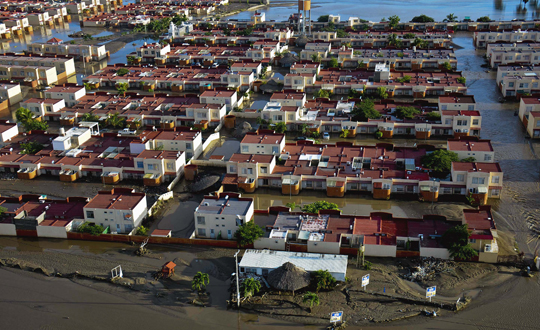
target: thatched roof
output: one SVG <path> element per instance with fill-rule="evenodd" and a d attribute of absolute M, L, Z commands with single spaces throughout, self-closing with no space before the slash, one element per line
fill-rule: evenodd
<path fill-rule="evenodd" d="M 311 40 L 304 35 L 303 35 L 296 39 L 296 43 L 295 41 L 297 47 L 305 47 L 308 42 Z"/>
<path fill-rule="evenodd" d="M 268 275 L 268 283 L 273 287 L 279 290 L 291 291 L 295 291 L 304 288 L 310 284 L 310 277 L 309 273 L 302 268 L 296 266 L 289 262 L 287 262 L 278 268 L 272 271 Z"/>
<path fill-rule="evenodd" d="M 293 54 L 289 52 L 287 53 L 285 53 L 279 61 L 279 62 L 282 66 L 286 65 L 289 66 L 299 61 L 299 58 Z"/>
<path fill-rule="evenodd" d="M 261 85 L 260 89 L 265 92 L 276 92 L 281 90 L 283 86 L 278 84 L 278 82 L 272 79 L 273 80 L 268 80 L 266 84 Z"/>

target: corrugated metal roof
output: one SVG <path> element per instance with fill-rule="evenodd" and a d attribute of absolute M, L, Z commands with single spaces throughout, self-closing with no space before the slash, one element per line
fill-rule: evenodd
<path fill-rule="evenodd" d="M 346 255 L 324 254 L 308 253 L 264 250 L 246 250 L 246 251 L 239 264 L 240 267 L 251 268 L 258 268 L 275 269 L 287 262 L 290 262 L 299 267 L 300 267 L 309 272 L 320 270 L 327 270 L 332 273 L 341 273 L 346 274 L 348 257 Z"/>

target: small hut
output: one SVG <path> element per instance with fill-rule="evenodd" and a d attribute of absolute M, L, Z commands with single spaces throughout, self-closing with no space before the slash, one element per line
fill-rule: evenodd
<path fill-rule="evenodd" d="M 273 287 L 279 290 L 288 291 L 292 291 L 294 295 L 294 291 L 304 288 L 310 284 L 310 274 L 303 269 L 297 266 L 290 262 L 286 262 L 280 267 L 275 269 L 268 274 L 268 283 Z"/>
<path fill-rule="evenodd" d="M 279 60 L 279 64 L 283 67 L 287 67 L 288 68 L 292 66 L 294 64 L 299 61 L 299 58 L 293 54 L 289 52 L 289 53 L 284 54 L 282 58 Z"/>
<path fill-rule="evenodd" d="M 167 278 L 172 276 L 175 272 L 175 269 L 176 265 L 174 262 L 170 261 L 168 262 L 162 266 L 162 270 L 161 271 L 163 275 L 163 277 Z"/>

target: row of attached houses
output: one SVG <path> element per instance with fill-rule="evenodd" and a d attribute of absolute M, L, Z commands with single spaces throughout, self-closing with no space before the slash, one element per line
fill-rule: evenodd
<path fill-rule="evenodd" d="M 358 134 L 373 134 L 378 131 L 382 132 L 384 138 L 391 138 L 395 135 L 404 136 L 413 136 L 419 139 L 427 139 L 433 136 L 452 136 L 456 138 L 468 136 L 480 136 L 482 119 L 480 112 L 476 110 L 474 97 L 469 95 L 447 96 L 440 96 L 437 104 L 421 102 L 411 103 L 388 102 L 375 104 L 374 109 L 382 115 L 381 119 L 369 119 L 365 121 L 353 121 L 352 112 L 358 100 L 336 101 L 320 98 L 307 101 L 305 93 L 284 91 L 274 93 L 263 109 L 246 109 L 245 113 L 258 112 L 261 118 L 265 120 L 270 119 L 274 122 L 284 122 L 290 131 L 302 130 L 303 125 L 307 125 L 311 131 L 318 132 L 339 133 L 347 129 L 349 137 L 353 138 Z M 400 119 L 396 117 L 396 112 L 399 107 L 412 107 L 419 109 L 419 113 L 414 119 Z M 439 115 L 439 119 L 431 119 L 428 115 L 433 112 Z"/>
<path fill-rule="evenodd" d="M 530 137 L 535 139 L 540 138 L 540 99 L 535 96 L 525 96 L 520 98 L 520 102 L 518 114 L 529 136 Z"/>
<path fill-rule="evenodd" d="M 75 232 L 84 223 L 101 225 L 105 230 L 105 232 L 129 234 L 140 225 L 148 213 L 147 202 L 145 193 L 140 193 L 128 188 L 116 188 L 109 191 L 101 191 L 92 198 L 80 197 L 69 197 L 64 200 L 51 199 L 38 195 L 27 194 L 16 197 L 0 197 L 0 206 L 6 208 L 0 224 L 0 236 L 19 236 L 49 238 L 61 238 L 68 239 L 68 232 Z"/>
<path fill-rule="evenodd" d="M 46 56 L 52 56 L 56 55 L 73 57 L 74 59 L 87 62 L 92 61 L 99 61 L 107 58 L 109 54 L 104 45 L 90 45 L 70 44 L 64 43 L 61 39 L 53 38 L 45 42 L 30 43 L 27 48 L 27 53 L 32 54 Z"/>
<path fill-rule="evenodd" d="M 239 90 L 248 89 L 254 81 L 254 77 L 253 73 L 245 72 L 229 72 L 224 68 L 202 68 L 198 67 L 184 68 L 175 68 L 165 67 L 159 68 L 126 66 L 117 64 L 113 66 L 108 66 L 84 78 L 83 82 L 88 84 L 93 88 L 106 88 L 115 89 L 118 83 L 127 83 L 129 89 L 151 91 L 168 91 L 177 92 L 192 91 L 196 93 L 201 93 L 220 88 L 226 91 L 231 85 Z M 124 68 L 128 70 L 126 74 L 120 75 L 117 73 L 120 68 Z M 236 98 L 236 94 L 230 98 Z"/>
<path fill-rule="evenodd" d="M 435 201 L 442 195 L 470 195 L 480 204 L 485 204 L 488 198 L 501 198 L 503 173 L 498 163 L 493 162 L 494 152 L 489 142 L 476 140 L 451 143 L 448 147 L 450 151 L 457 151 L 460 158 L 475 157 L 475 162 L 461 162 L 453 163 L 449 179 L 440 180 L 430 175 L 430 170 L 421 166 L 421 157 L 435 150 L 432 146 L 422 145 L 414 147 L 395 147 L 391 144 L 380 143 L 375 146 L 358 146 L 348 142 L 341 142 L 334 144 L 316 144 L 310 141 L 301 141 L 284 145 L 284 136 L 279 134 L 248 134 L 241 141 L 241 153 L 233 154 L 227 162 L 227 175 L 222 184 L 229 190 L 239 189 L 251 193 L 260 187 L 280 188 L 283 194 L 297 195 L 303 190 L 325 190 L 329 197 L 343 197 L 346 192 L 371 193 L 375 199 L 388 199 L 393 194 L 418 194 L 423 200 Z"/>
<path fill-rule="evenodd" d="M 215 127 L 222 123 L 229 107 L 235 107 L 236 93 L 224 91 L 220 94 L 213 91 L 208 91 L 203 93 L 198 97 L 191 95 L 180 97 L 162 95 L 150 96 L 141 96 L 135 93 L 128 94 L 123 97 L 105 92 L 98 92 L 87 95 L 77 100 L 75 104 L 62 109 L 60 113 L 49 113 L 47 120 L 60 121 L 61 125 L 71 126 L 81 120 L 84 115 L 89 113 L 98 117 L 100 121 L 104 121 L 111 115 L 117 114 L 121 117 L 126 119 L 127 125 L 132 129 L 144 127 L 167 129 L 184 126 L 192 126 L 199 128 Z M 203 99 L 205 103 L 198 102 Z"/>
<path fill-rule="evenodd" d="M 523 65 L 525 66 L 536 65 L 540 63 L 540 43 L 489 43 L 487 47 L 486 55 L 492 68 L 496 68 L 500 65 Z"/>
<path fill-rule="evenodd" d="M 467 89 L 461 73 L 450 73 L 390 71 L 387 65 L 381 64 L 374 71 L 360 70 L 330 69 L 320 70 L 318 75 L 308 73 L 298 74 L 286 74 L 284 84 L 285 88 L 308 93 L 313 93 L 321 89 L 329 91 L 335 94 L 349 94 L 351 89 L 367 96 L 376 94 L 379 87 L 384 87 L 390 98 L 397 97 L 410 97 L 419 98 L 430 97 L 455 93 L 465 93 Z"/>
<path fill-rule="evenodd" d="M 200 132 L 184 131 L 176 131 L 160 134 L 147 132 L 139 136 L 132 133 L 126 135 L 122 130 L 118 133 L 98 133 L 98 123 L 81 122 L 79 126 L 63 132 L 58 136 L 40 132 L 34 132 L 17 135 L 4 142 L 0 154 L 0 171 L 5 172 L 16 173 L 19 179 L 31 180 L 40 175 L 47 175 L 58 176 L 61 181 L 72 182 L 84 177 L 99 179 L 106 184 L 114 184 L 125 179 L 135 179 L 142 180 L 144 185 L 151 186 L 157 186 L 170 181 L 183 174 L 187 151 L 193 156 L 202 151 Z M 42 144 L 43 149 L 34 154 L 26 154 L 22 153 L 26 144 L 32 142 Z"/>
<path fill-rule="evenodd" d="M 340 254 L 345 249 L 361 250 L 366 257 L 431 257 L 445 259 L 451 259 L 450 253 L 442 243 L 441 238 L 447 230 L 456 225 L 467 224 L 470 230 L 469 242 L 471 246 L 479 255 L 473 259 L 481 262 L 496 263 L 498 255 L 497 234 L 497 229 L 493 220 L 489 206 L 482 206 L 478 209 L 464 209 L 461 221 L 450 221 L 445 216 L 435 215 L 425 215 L 420 218 L 398 218 L 389 213 L 381 212 L 372 212 L 369 216 L 343 215 L 338 211 L 322 211 L 318 214 L 310 214 L 299 212 L 289 212 L 283 211 L 284 207 L 273 207 L 268 210 L 270 217 L 275 217 L 274 223 L 267 226 L 265 235 L 254 242 L 254 248 L 259 249 L 266 249 L 282 251 L 296 249 L 311 253 Z"/>
<path fill-rule="evenodd" d="M 497 75 L 496 82 L 504 98 L 505 97 L 518 97 L 527 94 L 531 94 L 540 92 L 539 83 L 539 79 L 540 69 L 532 65 L 528 66 L 514 65 L 499 65 L 497 69 Z"/>

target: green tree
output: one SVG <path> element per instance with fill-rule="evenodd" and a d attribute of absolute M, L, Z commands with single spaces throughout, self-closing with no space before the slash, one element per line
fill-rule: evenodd
<path fill-rule="evenodd" d="M 48 130 L 49 126 L 47 122 L 43 122 L 35 119 L 32 119 L 23 124 L 24 126 L 26 131 L 44 131 Z"/>
<path fill-rule="evenodd" d="M 319 16 L 317 20 L 319 22 L 328 22 L 329 18 L 329 15 L 321 15 L 323 16 Z"/>
<path fill-rule="evenodd" d="M 381 99 L 385 100 L 384 99 L 388 98 L 388 94 L 385 87 L 378 87 L 375 94 L 377 98 Z"/>
<path fill-rule="evenodd" d="M 450 62 L 444 62 L 443 65 L 443 69 L 448 71 L 452 71 L 453 70 L 452 66 Z"/>
<path fill-rule="evenodd" d="M 478 255 L 477 251 L 474 250 L 469 243 L 469 235 L 470 235 L 467 224 L 463 224 L 452 227 L 446 231 L 443 235 L 441 239 L 442 244 L 448 249 L 452 257 L 464 260 L 468 260 Z"/>
<path fill-rule="evenodd" d="M 450 15 L 449 13 L 443 21 L 444 22 L 456 22 L 457 20 L 457 16 L 452 13 Z"/>
<path fill-rule="evenodd" d="M 197 290 L 200 293 L 205 288 L 208 283 L 209 285 L 209 276 L 207 273 L 203 273 L 199 271 L 200 272 L 197 272 L 193 278 L 192 282 L 192 286 L 191 284 L 193 290 Z"/>
<path fill-rule="evenodd" d="M 402 42 L 395 33 L 393 33 L 389 35 L 387 39 L 388 41 L 388 45 L 390 46 L 394 46 L 397 48 L 401 48 L 403 44 Z"/>
<path fill-rule="evenodd" d="M 123 68 L 119 68 L 116 72 L 117 76 L 123 76 L 129 73 L 129 69 L 125 68 L 121 67 Z"/>
<path fill-rule="evenodd" d="M 457 80 L 458 83 L 462 84 L 466 84 L 466 78 L 464 77 L 458 77 Z"/>
<path fill-rule="evenodd" d="M 451 166 L 452 162 L 458 162 L 459 158 L 457 154 L 451 151 L 439 149 L 433 152 L 429 153 L 422 157 L 422 163 L 425 167 L 433 170 L 437 172 L 447 172 L 451 170 Z"/>
<path fill-rule="evenodd" d="M 437 112 L 433 111 L 426 114 L 426 118 L 429 120 L 434 121 L 440 121 L 441 119 L 441 114 Z"/>
<path fill-rule="evenodd" d="M 383 137 L 383 133 L 380 131 L 376 131 L 375 133 L 375 137 L 378 139 L 382 138 Z"/>
<path fill-rule="evenodd" d="M 44 146 L 40 143 L 33 141 L 32 142 L 22 143 L 21 144 L 22 150 L 23 148 L 22 154 L 26 154 L 33 155 L 35 154 L 44 148 Z"/>
<path fill-rule="evenodd" d="M 137 229 L 136 235 L 143 236 L 148 236 L 149 232 L 149 228 L 142 225 Z"/>
<path fill-rule="evenodd" d="M 314 94 L 315 97 L 318 98 L 329 98 L 330 96 L 330 92 L 328 90 L 322 89 L 318 89 Z"/>
<path fill-rule="evenodd" d="M 358 63 L 358 68 L 366 68 L 367 66 L 367 65 L 363 60 L 359 60 Z"/>
<path fill-rule="evenodd" d="M 243 281 L 241 289 L 243 293 L 244 297 L 248 298 L 252 296 L 256 293 L 260 291 L 261 287 L 261 283 L 257 280 L 253 278 L 248 278 Z"/>
<path fill-rule="evenodd" d="M 303 303 L 309 303 L 310 313 L 312 312 L 312 309 L 314 305 L 318 306 L 320 303 L 318 295 L 315 293 L 309 292 L 308 290 L 303 296 Z"/>
<path fill-rule="evenodd" d="M 83 114 L 80 120 L 80 121 L 87 122 L 99 122 L 100 117 L 91 113 L 87 113 Z"/>
<path fill-rule="evenodd" d="M 116 88 L 120 95 L 125 96 L 125 94 L 129 87 L 129 85 L 130 84 L 126 83 L 118 82 L 120 83 L 116 83 Z"/>
<path fill-rule="evenodd" d="M 113 114 L 108 116 L 107 120 L 107 124 L 113 127 L 114 128 L 123 128 L 125 125 L 126 118 L 120 117 L 119 113 L 115 113 Z"/>
<path fill-rule="evenodd" d="M 348 138 L 349 134 L 350 134 L 349 130 L 342 129 L 340 133 L 340 138 Z"/>
<path fill-rule="evenodd" d="M 295 202 L 289 202 L 291 203 L 286 203 L 285 206 L 289 208 L 291 211 L 295 211 L 293 210 L 296 209 L 297 206 Z"/>
<path fill-rule="evenodd" d="M 409 33 L 411 32 L 404 34 L 403 37 L 405 39 L 413 39 L 417 36 L 416 35 L 415 33 Z"/>
<path fill-rule="evenodd" d="M 321 56 L 317 53 L 311 55 L 311 59 L 313 62 L 320 63 L 321 61 Z"/>
<path fill-rule="evenodd" d="M 300 131 L 303 136 L 310 136 L 311 134 L 311 130 L 310 130 L 308 125 L 304 123 L 300 125 Z"/>
<path fill-rule="evenodd" d="M 85 222 L 77 228 L 77 231 L 81 233 L 88 233 L 94 236 L 98 236 L 103 233 L 105 229 L 100 225 L 95 224 L 87 222 Z"/>
<path fill-rule="evenodd" d="M 83 83 L 84 87 L 85 87 L 86 91 L 90 91 L 94 89 L 93 85 L 88 83 Z"/>
<path fill-rule="evenodd" d="M 462 162 L 476 162 L 476 158 L 471 156 L 472 157 L 467 157 L 459 161 Z"/>
<path fill-rule="evenodd" d="M 349 36 L 349 32 L 348 34 L 345 30 L 341 29 L 337 29 L 336 32 L 337 39 L 338 38 L 345 38 Z"/>
<path fill-rule="evenodd" d="M 235 237 L 238 242 L 240 246 L 245 246 L 251 244 L 260 237 L 261 237 L 265 234 L 262 229 L 252 221 L 248 221 L 240 226 L 235 233 Z"/>
<path fill-rule="evenodd" d="M 388 25 L 392 28 L 396 28 L 400 21 L 400 17 L 396 15 L 395 15 L 388 17 Z"/>
<path fill-rule="evenodd" d="M 416 16 L 411 20 L 411 22 L 424 23 L 432 22 L 436 21 L 433 18 L 423 14 L 422 15 Z"/>
<path fill-rule="evenodd" d="M 22 123 L 23 125 L 30 120 L 32 120 L 34 116 L 34 114 L 28 109 L 21 107 L 16 110 L 16 117 L 17 121 Z"/>
<path fill-rule="evenodd" d="M 411 81 L 412 77 L 408 75 L 404 75 L 404 76 L 397 79 L 396 80 L 400 83 L 409 83 Z"/>
<path fill-rule="evenodd" d="M 336 280 L 331 274 L 328 270 L 319 270 L 313 273 L 313 279 L 315 283 L 316 287 L 316 292 L 318 292 L 322 289 L 325 290 L 329 290 L 335 287 L 336 283 Z"/>
<path fill-rule="evenodd" d="M 401 119 L 412 119 L 417 115 L 421 113 L 422 112 L 418 109 L 414 107 L 410 106 L 400 106 L 396 107 L 396 117 L 397 117 Z"/>
<path fill-rule="evenodd" d="M 337 68 L 339 65 L 338 60 L 335 58 L 331 58 L 331 59 L 328 64 L 329 67 L 332 68 Z"/>
<path fill-rule="evenodd" d="M 368 119 L 379 119 L 382 115 L 374 108 L 374 102 L 370 99 L 364 99 L 359 103 L 357 103 L 355 108 L 351 112 L 352 120 L 357 121 L 368 121 Z"/>
<path fill-rule="evenodd" d="M 483 16 L 479 18 L 478 17 L 477 22 L 490 22 L 492 21 L 489 16 Z"/>
<path fill-rule="evenodd" d="M 287 127 L 285 123 L 283 122 L 278 122 L 277 124 L 276 122 L 274 129 L 276 133 L 284 134 L 287 129 Z"/>
<path fill-rule="evenodd" d="M 303 206 L 301 209 L 303 212 L 316 214 L 321 210 L 336 210 L 340 211 L 337 204 L 325 201 L 317 201 Z"/>

